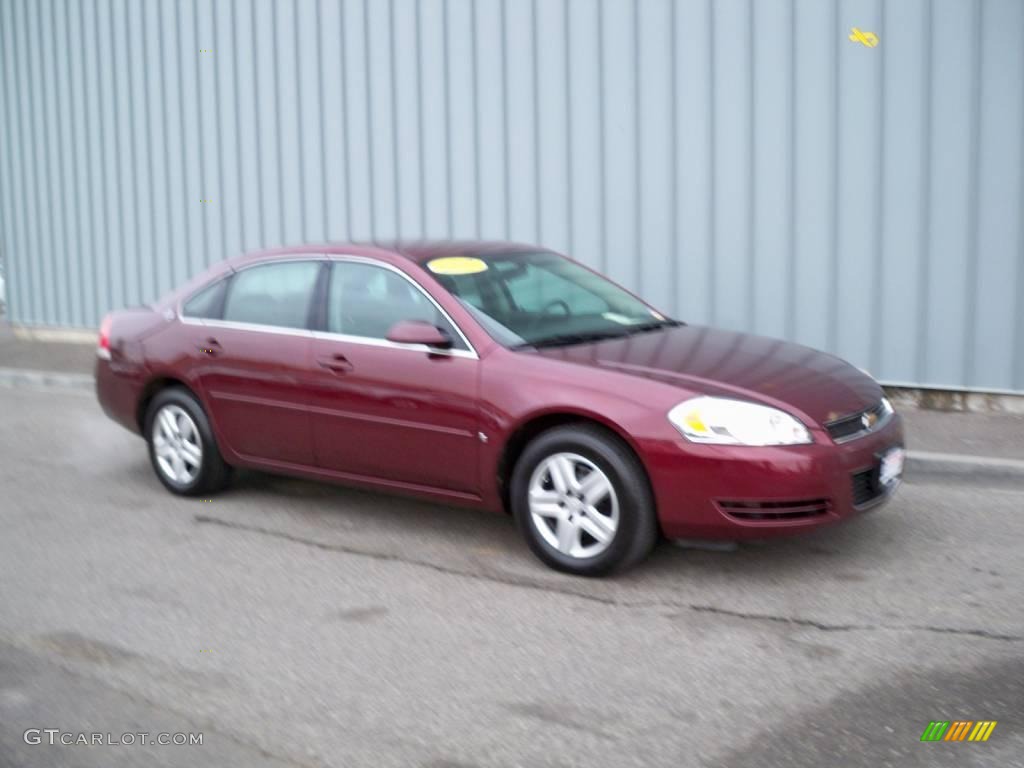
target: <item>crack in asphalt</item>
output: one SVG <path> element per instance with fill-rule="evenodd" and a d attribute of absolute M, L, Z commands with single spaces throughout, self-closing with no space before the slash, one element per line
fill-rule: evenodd
<path fill-rule="evenodd" d="M 764 621 L 810 627 L 824 632 L 841 631 L 923 631 L 944 634 L 964 635 L 1001 641 L 1016 642 L 1024 641 L 1024 636 L 996 633 L 987 630 L 926 625 L 851 624 L 831 624 L 809 619 L 736 611 L 708 605 L 688 604 L 687 608 L 696 612 L 707 613 L 743 619 Z"/>
<path fill-rule="evenodd" d="M 830 623 L 804 618 L 739 611 L 706 604 L 653 600 L 630 601 L 596 595 L 558 585 L 511 576 L 486 569 L 482 572 L 466 570 L 390 553 L 363 549 L 342 544 L 325 542 L 261 526 L 231 521 L 206 515 L 194 515 L 193 520 L 198 524 L 215 525 L 229 529 L 269 536 L 324 551 L 348 554 L 385 562 L 393 562 L 425 568 L 438 573 L 571 597 L 609 606 L 629 608 L 669 608 L 721 616 L 743 620 L 767 622 L 812 628 L 824 632 L 875 631 L 916 631 L 974 637 L 1004 642 L 1023 642 L 1024 636 L 994 632 L 983 629 L 947 627 L 931 625 L 852 624 Z"/>
<path fill-rule="evenodd" d="M 620 606 L 625 604 L 620 601 L 558 586 L 507 576 L 491 571 L 484 573 L 466 570 L 390 553 L 363 549 L 340 544 L 329 543 L 259 526 L 225 520 L 205 515 L 194 515 L 195 523 L 216 525 L 231 529 L 265 535 L 325 551 L 354 555 L 385 562 L 395 562 L 424 568 L 439 573 L 540 591 L 556 593 L 610 606 Z"/>

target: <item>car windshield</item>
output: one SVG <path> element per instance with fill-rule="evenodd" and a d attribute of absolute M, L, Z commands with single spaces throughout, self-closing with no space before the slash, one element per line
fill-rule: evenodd
<path fill-rule="evenodd" d="M 467 307 L 478 321 L 500 343 L 511 348 L 554 346 L 625 336 L 675 324 L 608 280 L 576 263 L 551 252 L 488 255 L 485 259 L 464 256 L 433 259 L 427 265 L 441 283 Z"/>

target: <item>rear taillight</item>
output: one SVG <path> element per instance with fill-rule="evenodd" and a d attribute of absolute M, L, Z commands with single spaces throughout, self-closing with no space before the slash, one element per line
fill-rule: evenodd
<path fill-rule="evenodd" d="M 100 326 L 97 351 L 97 355 L 102 358 L 109 360 L 111 355 L 110 350 L 110 334 L 112 323 L 112 316 L 108 314 L 103 319 Z"/>

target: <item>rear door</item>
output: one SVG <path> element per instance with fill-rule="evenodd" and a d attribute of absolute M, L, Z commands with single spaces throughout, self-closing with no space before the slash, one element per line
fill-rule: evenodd
<path fill-rule="evenodd" d="M 331 263 L 323 331 L 313 334 L 313 383 L 310 389 L 316 459 L 321 467 L 347 475 L 471 494 L 478 492 L 478 358 L 467 341 L 427 293 L 406 274 L 389 265 L 353 260 L 338 260 Z M 450 335 L 455 345 L 449 350 L 431 350 L 420 345 L 398 344 L 386 340 L 389 329 L 400 320 L 419 320 L 432 323 Z"/>
<path fill-rule="evenodd" d="M 198 324 L 196 339 L 200 385 L 209 404 L 215 428 L 229 449 L 246 459 L 264 462 L 308 466 L 314 464 L 307 387 L 313 340 L 309 325 L 313 297 L 321 269 L 327 262 L 321 259 L 303 258 L 252 265 L 240 270 L 228 280 L 218 317 L 190 321 Z"/>

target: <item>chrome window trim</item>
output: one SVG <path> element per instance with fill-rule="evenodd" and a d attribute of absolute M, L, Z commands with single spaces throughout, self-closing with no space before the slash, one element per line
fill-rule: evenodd
<path fill-rule="evenodd" d="M 316 261 L 361 263 L 389 270 L 401 276 L 428 299 L 454 329 L 467 348 L 466 350 L 437 348 L 419 344 L 404 344 L 382 339 L 306 329 L 223 320 L 195 318 L 183 314 L 183 307 L 186 302 L 214 283 L 206 283 L 191 294 L 179 300 L 175 308 L 178 320 L 184 324 L 211 327 L 215 327 L 283 335 L 304 336 L 325 340 L 335 340 L 348 343 L 421 352 L 433 355 L 465 358 L 478 360 L 479 356 L 475 348 L 461 328 L 431 294 L 410 275 L 394 265 L 372 258 L 349 254 L 287 254 L 248 264 L 222 275 L 220 279 L 228 279 L 245 270 L 264 265 L 290 261 Z"/>
<path fill-rule="evenodd" d="M 364 337 L 321 331 L 255 324 L 233 321 L 180 317 L 181 322 L 189 325 L 264 333 L 274 335 L 284 335 L 338 341 L 355 344 L 412 351 L 442 356 L 460 357 L 470 359 L 479 359 L 474 352 L 467 350 L 437 348 L 419 344 L 407 344 L 369 337 Z"/>
<path fill-rule="evenodd" d="M 459 357 L 469 359 L 479 359 L 476 353 L 471 350 L 449 349 L 437 347 L 431 347 L 421 344 L 409 344 L 393 342 L 386 339 L 381 339 L 370 337 L 355 336 L 324 331 L 312 331 L 313 338 L 321 340 L 332 341 L 362 345 L 419 352 L 437 356 Z"/>
<path fill-rule="evenodd" d="M 197 326 L 212 327 L 272 334 L 306 337 L 312 337 L 313 332 L 307 328 L 291 328 L 283 326 L 275 326 L 241 322 L 211 319 L 193 318 L 179 316 L 179 321 L 184 324 Z"/>

